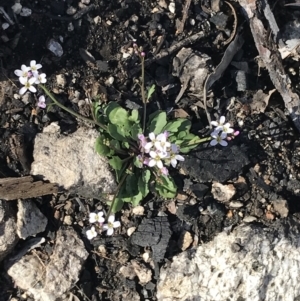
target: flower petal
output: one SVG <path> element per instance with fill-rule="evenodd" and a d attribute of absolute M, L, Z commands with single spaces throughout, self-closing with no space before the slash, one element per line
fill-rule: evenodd
<path fill-rule="evenodd" d="M 121 225 L 120 221 L 116 221 L 113 223 L 113 227 L 116 228 L 120 227 Z"/>
<path fill-rule="evenodd" d="M 109 228 L 108 224 L 105 224 L 102 226 L 103 230 L 108 230 Z"/>
<path fill-rule="evenodd" d="M 219 124 L 223 125 L 225 122 L 225 116 L 221 116 L 220 119 Z"/>
<path fill-rule="evenodd" d="M 210 145 L 212 146 L 216 146 L 218 143 L 216 139 L 214 139 L 210 141 Z"/>
<path fill-rule="evenodd" d="M 24 77 L 20 76 L 22 77 L 19 77 L 19 80 L 22 85 L 25 85 L 26 84 L 28 79 Z"/>
<path fill-rule="evenodd" d="M 151 159 L 148 164 L 149 167 L 154 167 L 156 164 L 156 160 L 152 159 Z"/>
<path fill-rule="evenodd" d="M 176 154 L 175 159 L 179 161 L 184 161 L 185 160 L 183 156 L 179 155 L 177 155 Z"/>
<path fill-rule="evenodd" d="M 22 95 L 27 91 L 27 88 L 26 87 L 22 87 L 19 91 L 19 94 Z"/>
<path fill-rule="evenodd" d="M 29 88 L 29 92 L 30 91 L 34 93 L 37 91 L 35 87 L 34 86 L 30 86 Z"/>
<path fill-rule="evenodd" d="M 15 70 L 14 73 L 16 75 L 19 77 L 20 77 L 24 74 L 23 73 L 21 70 Z"/>
<path fill-rule="evenodd" d="M 220 136 L 220 137 L 222 140 L 226 139 L 227 135 L 227 133 L 226 132 L 222 132 Z"/>
<path fill-rule="evenodd" d="M 31 77 L 31 79 L 30 77 L 28 81 L 30 85 L 34 84 L 36 82 L 36 78 L 35 77 Z"/>
<path fill-rule="evenodd" d="M 172 158 L 170 162 L 173 168 L 175 168 L 177 164 L 177 160 L 174 158 Z"/>
<path fill-rule="evenodd" d="M 220 124 L 216 121 L 211 121 L 211 125 L 212 125 L 216 127 Z"/>
<path fill-rule="evenodd" d="M 224 140 L 222 140 L 218 143 L 222 146 L 226 146 L 229 144 Z"/>
<path fill-rule="evenodd" d="M 150 151 L 149 154 L 152 158 L 156 158 L 158 154 L 156 152 L 152 151 Z"/>
<path fill-rule="evenodd" d="M 156 164 L 159 169 L 163 168 L 163 164 L 161 160 L 157 160 L 159 161 L 156 161 Z"/>
<path fill-rule="evenodd" d="M 149 132 L 149 138 L 151 141 L 155 140 L 155 135 L 152 131 L 150 134 Z"/>
<path fill-rule="evenodd" d="M 115 219 L 115 216 L 114 215 L 110 215 L 107 220 L 108 220 L 108 223 L 114 223 Z"/>
<path fill-rule="evenodd" d="M 114 233 L 114 229 L 113 228 L 109 228 L 107 231 L 107 235 L 110 236 Z"/>
<path fill-rule="evenodd" d="M 96 221 L 96 213 L 90 213 L 89 216 L 89 222 L 91 223 L 95 223 Z"/>
<path fill-rule="evenodd" d="M 144 148 L 147 150 L 151 149 L 153 145 L 153 143 L 151 142 L 149 142 L 145 144 Z"/>
<path fill-rule="evenodd" d="M 30 63 L 30 65 L 31 67 L 36 65 L 36 61 L 35 60 L 31 60 Z"/>

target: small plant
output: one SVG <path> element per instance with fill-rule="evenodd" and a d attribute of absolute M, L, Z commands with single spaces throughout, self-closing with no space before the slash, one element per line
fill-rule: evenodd
<path fill-rule="evenodd" d="M 119 222 L 115 222 L 113 213 L 119 211 L 126 202 L 136 206 L 147 196 L 150 191 L 164 198 L 172 198 L 176 196 L 177 188 L 172 176 L 179 161 L 185 161 L 182 155 L 189 152 L 201 143 L 210 141 L 210 145 L 214 146 L 218 144 L 226 147 L 227 141 L 239 134 L 231 128 L 229 123 L 225 123 L 225 116 L 221 117 L 219 122 L 214 121 L 211 123 L 215 128 L 210 137 L 201 138 L 191 132 L 191 123 L 188 119 L 180 118 L 169 120 L 165 111 L 159 111 L 147 116 L 147 104 L 155 91 L 155 87 L 151 86 L 146 94 L 144 80 L 144 60 L 145 54 L 142 49 L 134 45 L 135 53 L 140 57 L 142 74 L 140 82 L 141 96 L 143 103 L 142 118 L 138 110 L 128 111 L 116 102 L 105 104 L 94 102 L 91 108 L 92 119 L 81 116 L 60 103 L 43 84 L 46 83 L 46 75 L 37 71 L 43 67 L 32 60 L 29 67 L 22 65 L 20 70 L 14 71 L 23 87 L 18 91 L 21 95 L 29 91 L 34 93 L 38 91 L 34 85 L 38 85 L 52 101 L 51 105 L 56 105 L 74 116 L 93 123 L 98 127 L 99 135 L 96 141 L 95 149 L 99 154 L 108 158 L 108 162 L 115 172 L 118 185 L 108 212 L 108 223 L 104 225 L 103 213 L 90 213 L 90 223 L 96 223 L 87 233 L 87 237 L 91 239 L 95 237 L 99 231 L 106 230 L 108 235 L 112 235 L 114 227 L 120 227 Z M 45 95 L 39 95 L 37 106 L 41 108 L 46 108 Z"/>

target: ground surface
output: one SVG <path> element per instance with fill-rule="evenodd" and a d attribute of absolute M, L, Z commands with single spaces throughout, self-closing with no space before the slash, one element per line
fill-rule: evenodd
<path fill-rule="evenodd" d="M 75 229 L 81 234 L 90 255 L 79 281 L 72 292 L 82 300 L 156 300 L 155 294 L 160 265 L 182 250 L 177 245 L 185 230 L 192 234 L 194 245 L 205 243 L 226 227 L 235 227 L 245 219 L 272 227 L 274 220 L 291 215 L 300 216 L 300 178 L 299 167 L 300 149 L 299 134 L 285 113 L 284 105 L 279 94 L 273 93 L 266 109 L 259 113 L 251 105 L 254 96 L 260 88 L 267 94 L 274 88 L 266 71 L 256 61 L 257 52 L 246 22 L 242 33 L 246 42 L 236 56 L 234 61 L 248 63 L 246 87 L 241 89 L 238 75 L 239 68 L 230 64 L 221 78 L 211 89 L 215 97 L 209 98 L 212 119 L 223 115 L 242 133 L 225 148 L 203 148 L 192 153 L 187 157 L 176 180 L 179 185 L 179 196 L 174 200 L 165 201 L 152 197 L 142 204 L 145 210 L 143 217 L 132 214 L 132 208 L 126 207 L 118 217 L 122 222 L 122 228 L 114 237 L 97 239 L 92 245 L 85 237 L 84 230 L 87 218 L 72 195 L 62 194 L 40 198 L 34 200 L 49 220 L 48 230 L 40 235 L 51 241 L 59 228 L 64 226 L 64 215 L 70 215 L 76 222 Z M 0 178 L 29 175 L 34 136 L 53 121 L 57 121 L 65 134 L 71 133 L 84 124 L 54 106 L 49 113 L 40 109 L 36 111 L 36 99 L 33 94 L 21 99 L 15 99 L 19 86 L 14 70 L 34 59 L 43 64 L 43 71 L 47 74 L 49 87 L 62 103 L 85 116 L 89 116 L 89 106 L 86 100 L 98 97 L 106 101 L 117 100 L 125 107 L 141 106 L 139 88 L 135 82 L 140 73 L 131 72 L 139 63 L 135 56 L 124 59 L 123 52 L 130 52 L 133 40 L 143 47 L 148 59 L 200 31 L 207 32 L 206 37 L 193 44 L 185 46 L 211 56 L 211 67 L 218 65 L 228 45 L 224 45 L 234 26 L 232 12 L 228 5 L 220 3 L 220 13 L 225 19 L 224 28 L 211 18 L 209 1 L 192 1 L 183 33 L 176 34 L 183 16 L 183 4 L 175 2 L 175 14 L 171 13 L 166 1 L 136 0 L 119 1 L 95 0 L 83 6 L 77 0 L 39 1 L 22 0 L 21 5 L 31 8 L 32 14 L 26 18 L 16 14 L 15 20 L 10 7 L 10 1 L 0 1 L 5 10 L 15 23 L 5 30 L 0 29 L 2 38 L 6 36 L 0 44 Z M 146 68 L 146 86 L 156 83 L 157 88 L 148 110 L 167 110 L 172 117 L 183 109 L 193 123 L 193 131 L 202 135 L 209 133 L 205 111 L 194 103 L 201 102 L 202 96 L 185 93 L 179 102 L 174 104 L 181 87 L 180 79 L 172 74 L 173 59 L 177 52 L 154 61 Z M 150 248 L 141 244 L 143 229 L 129 240 L 126 229 L 149 224 L 153 226 L 168 224 L 168 230 L 165 234 L 166 244 L 162 250 L 153 250 L 154 265 L 146 265 L 153 273 L 151 282 L 142 286 L 136 278 L 130 280 L 120 275 L 119 269 L 134 259 L 141 261 L 141 256 Z M 211 193 L 214 180 L 225 185 L 233 184 L 237 191 L 233 203 L 217 201 Z M 0 275 L 0 285 L 3 289 L 0 300 L 21 296 L 22 292 L 14 286 L 3 271 Z M 274 9 L 274 13 L 280 27 L 292 18 L 294 11 L 283 6 L 283 1 L 278 1 Z M 283 62 L 287 70 L 292 70 L 292 84 L 296 90 L 299 79 L 299 63 L 288 58 Z M 59 58 L 46 48 L 51 39 L 58 41 L 63 48 L 63 55 Z M 90 211 L 101 208 L 100 201 L 80 199 Z M 239 5 L 233 2 L 240 24 L 244 21 Z M 49 252 L 52 246 L 49 242 L 40 252 Z M 71 6 L 77 10 L 72 16 L 66 13 Z M 110 77 L 114 78 L 113 84 L 107 83 Z"/>

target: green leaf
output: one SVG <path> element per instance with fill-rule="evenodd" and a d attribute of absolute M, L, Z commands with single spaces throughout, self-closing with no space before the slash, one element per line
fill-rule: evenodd
<path fill-rule="evenodd" d="M 155 91 L 155 85 L 153 84 L 149 89 L 147 95 L 147 102 L 148 102 L 152 95 Z"/>
<path fill-rule="evenodd" d="M 122 142 L 122 147 L 128 149 L 130 148 L 130 146 L 128 142 Z"/>
<path fill-rule="evenodd" d="M 95 149 L 98 154 L 105 156 L 109 156 L 114 154 L 114 151 L 110 149 L 108 145 L 106 144 L 109 144 L 109 140 L 103 136 L 100 136 L 96 139 L 95 144 Z"/>
<path fill-rule="evenodd" d="M 119 141 L 127 141 L 129 140 L 125 137 L 129 134 L 125 131 L 124 127 L 120 126 L 116 126 L 115 124 L 108 124 L 107 128 L 108 132 L 111 136 L 113 138 Z"/>
<path fill-rule="evenodd" d="M 110 116 L 109 115 L 112 111 L 113 110 L 120 107 L 121 106 L 117 103 L 113 101 L 111 102 L 105 107 L 104 112 L 106 116 Z"/>
<path fill-rule="evenodd" d="M 128 121 L 129 116 L 128 112 L 124 109 L 121 107 L 115 107 L 108 115 L 109 121 L 113 124 L 120 126 L 127 126 L 129 123 L 129 119 Z"/>
<path fill-rule="evenodd" d="M 134 109 L 133 109 L 131 113 L 131 117 L 130 115 L 128 119 L 129 120 L 135 123 L 139 122 L 139 117 L 138 110 Z"/>
<path fill-rule="evenodd" d="M 171 177 L 166 176 L 162 176 L 156 181 L 155 188 L 159 195 L 165 198 L 172 198 L 176 196 L 177 188 L 177 187 L 174 181 Z"/>
<path fill-rule="evenodd" d="M 139 192 L 143 195 L 141 196 L 145 197 L 147 196 L 149 192 L 149 188 L 148 183 L 150 179 L 151 174 L 150 170 L 146 169 L 147 170 L 143 170 L 141 177 L 140 176 L 138 182 L 138 186 Z"/>
<path fill-rule="evenodd" d="M 123 163 L 121 159 L 117 156 L 113 156 L 109 161 L 109 163 L 113 169 L 117 170 L 121 170 L 122 168 Z"/>
<path fill-rule="evenodd" d="M 163 128 L 166 126 L 167 122 L 167 117 L 166 112 L 155 112 L 149 116 L 150 126 L 147 128 L 149 128 L 149 132 L 154 132 L 155 135 L 162 133 Z"/>
<path fill-rule="evenodd" d="M 131 136 L 134 140 L 138 140 L 138 134 L 142 133 L 142 129 L 140 125 L 141 124 L 136 124 L 138 123 L 134 124 L 131 128 Z"/>
<path fill-rule="evenodd" d="M 178 129 L 179 133 L 180 131 L 184 131 L 188 132 L 191 128 L 191 121 L 187 119 L 183 119 L 185 118 L 181 119 L 182 121 L 182 122 Z"/>

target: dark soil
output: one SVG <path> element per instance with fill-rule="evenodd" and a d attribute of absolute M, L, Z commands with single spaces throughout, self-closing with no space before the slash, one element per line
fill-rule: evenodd
<path fill-rule="evenodd" d="M 65 215 L 70 215 L 75 222 L 74 227 L 82 237 L 90 254 L 76 287 L 71 292 L 82 300 L 156 300 L 156 284 L 159 277 L 159 267 L 181 251 L 178 244 L 183 231 L 190 231 L 194 240 L 192 247 L 210 240 L 219 232 L 239 225 L 246 216 L 255 217 L 255 222 L 272 227 L 275 220 L 284 216 L 273 207 L 274 200 L 287 200 L 290 215 L 300 216 L 300 176 L 299 169 L 300 149 L 299 134 L 286 114 L 283 102 L 276 92 L 272 95 L 265 111 L 257 114 L 251 110 L 252 97 L 260 88 L 267 94 L 273 87 L 266 71 L 260 68 L 256 59 L 257 53 L 250 31 L 246 22 L 243 31 L 245 44 L 233 60 L 249 64 L 245 89 L 239 89 L 238 68 L 230 65 L 218 82 L 213 85 L 210 111 L 213 121 L 223 115 L 242 133 L 225 148 L 199 148 L 188 155 L 175 179 L 179 189 L 179 196 L 174 200 L 162 200 L 152 196 L 142 203 L 145 210 L 143 217 L 133 215 L 129 206 L 116 216 L 122 223 L 121 229 L 112 237 L 102 237 L 90 243 L 86 238 L 87 212 L 80 211 L 80 202 L 91 211 L 106 206 L 97 200 L 80 199 L 66 193 L 34 199 L 49 221 L 47 231 L 39 235 L 47 237 L 47 244 L 38 252 L 51 253 L 53 239 L 58 228 L 67 226 L 62 223 Z M 114 100 L 129 108 L 141 106 L 140 92 L 136 80 L 141 74 L 129 72 L 138 65 L 138 59 L 134 55 L 124 60 L 122 52 L 129 50 L 135 38 L 138 45 L 143 47 L 148 59 L 165 49 L 202 30 L 208 32 L 207 37 L 188 47 L 211 56 L 213 66 L 217 66 L 221 60 L 227 45 L 222 46 L 222 42 L 228 39 L 233 27 L 233 18 L 229 7 L 223 3 L 220 8 L 227 20 L 223 31 L 196 0 L 192 1 L 183 33 L 176 35 L 178 22 L 182 19 L 183 4 L 176 1 L 176 15 L 172 14 L 167 7 L 169 3 L 162 1 L 140 0 L 91 0 L 90 4 L 80 7 L 78 0 L 31 1 L 21 0 L 22 5 L 31 9 L 33 13 L 28 17 L 14 16 L 11 7 L 11 1 L 0 0 L 0 4 L 16 23 L 0 34 L 8 38 L 0 42 L 0 178 L 29 175 L 35 135 L 52 122 L 57 121 L 66 135 L 84 124 L 55 106 L 48 113 L 44 110 L 36 110 L 36 98 L 32 93 L 27 100 L 15 98 L 20 87 L 13 71 L 33 60 L 41 62 L 48 79 L 47 85 L 62 103 L 86 116 L 90 116 L 88 103 L 80 106 L 73 100 L 79 92 L 78 100 L 99 98 L 107 102 Z M 185 93 L 178 104 L 174 103 L 180 89 L 180 80 L 172 74 L 172 63 L 175 53 L 150 64 L 146 69 L 146 87 L 156 84 L 156 91 L 149 106 L 149 112 L 156 110 L 166 110 L 172 119 L 179 108 L 188 113 L 193 123 L 193 131 L 201 136 L 209 133 L 205 110 L 194 104 L 202 98 Z M 118 270 L 133 259 L 143 262 L 141 255 L 149 251 L 155 264 L 146 266 L 153 271 L 152 281 L 142 287 L 136 279 L 131 280 L 124 278 Z M 210 191 L 213 181 L 229 184 L 233 183 L 237 190 L 236 199 L 242 204 L 236 207 L 221 203 L 214 199 Z M 13 297 L 19 297 L 24 293 L 15 287 L 3 269 L 0 275 L 0 300 L 9 300 Z M 281 27 L 291 17 L 292 10 L 283 6 L 283 1 L 278 1 L 273 12 Z M 296 90 L 299 79 L 299 62 L 287 58 L 284 64 L 287 69 L 293 68 L 292 84 Z M 55 39 L 63 46 L 63 56 L 57 57 L 46 48 L 50 39 Z M 239 5 L 234 2 L 239 24 L 244 22 Z M 55 77 L 60 74 L 64 74 L 66 81 L 64 85 L 59 86 Z M 135 226 L 138 230 L 129 239 L 126 230 Z M 74 15 L 69 15 L 65 12 L 71 5 L 78 10 Z M 108 85 L 107 81 L 112 75 L 114 79 L 113 85 Z M 153 234 L 151 239 L 144 239 L 149 231 Z M 166 91 L 161 88 L 169 84 L 173 86 Z M 210 8 L 209 1 L 203 1 L 205 7 Z M 75 28 L 70 32 L 70 22 Z M 0 14 L 0 22 L 6 22 Z M 89 52 L 95 59 L 89 58 Z"/>

